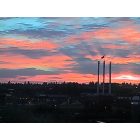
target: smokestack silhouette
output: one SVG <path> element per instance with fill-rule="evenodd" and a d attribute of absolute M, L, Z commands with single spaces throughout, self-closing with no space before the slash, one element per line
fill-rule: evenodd
<path fill-rule="evenodd" d="M 98 73 L 97 78 L 97 94 L 99 94 L 100 90 L 100 61 L 98 61 L 97 66 L 98 68 L 97 69 Z M 102 94 L 105 94 L 105 66 L 106 68 L 105 59 L 103 62 L 103 76 L 102 89 Z M 108 90 L 108 94 L 111 94 L 111 72 L 112 74 L 111 69 L 111 65 L 112 65 L 110 60 L 109 65 L 109 81 L 108 88 L 109 86 Z M 101 58 L 105 58 L 103 57 L 105 56 L 101 57 Z"/>
<path fill-rule="evenodd" d="M 98 73 L 97 86 L 97 94 L 99 94 L 99 86 L 100 76 L 99 78 L 100 72 L 100 61 L 98 61 Z"/>
<path fill-rule="evenodd" d="M 109 94 L 111 94 L 111 61 L 109 64 Z"/>
<path fill-rule="evenodd" d="M 103 61 L 103 91 L 102 91 L 104 95 L 104 90 L 105 78 L 105 61 Z"/>

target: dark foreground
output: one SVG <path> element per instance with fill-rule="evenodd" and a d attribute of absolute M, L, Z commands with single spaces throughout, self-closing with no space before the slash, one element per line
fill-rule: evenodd
<path fill-rule="evenodd" d="M 118 99 L 111 96 L 107 96 L 99 95 L 101 96 L 91 97 L 82 101 L 82 100 L 73 99 L 71 98 L 65 101 L 55 101 L 53 98 L 53 101 L 47 100 L 49 101 L 43 103 L 43 101 L 38 99 L 37 98 L 38 102 L 32 102 L 32 103 L 25 100 L 29 99 L 21 99 L 25 101 L 19 101 L 21 102 L 19 103 L 10 103 L 4 104 L 0 106 L 0 122 L 3 123 L 94 123 L 98 122 L 115 123 L 123 123 L 140 122 L 140 105 L 134 103 L 134 104 L 127 99 Z M 44 96 L 43 99 L 44 101 Z"/>
<path fill-rule="evenodd" d="M 112 84 L 112 94 L 108 95 L 108 90 L 109 89 L 105 88 L 105 94 L 96 94 L 96 84 L 94 83 L 85 84 L 71 83 L 61 83 L 63 84 L 54 83 L 32 84 L 28 83 L 20 84 L 14 84 L 10 83 L 0 83 L 0 122 L 3 123 L 63 123 L 94 123 L 98 122 L 115 123 L 125 123 L 140 122 L 140 85 L 122 84 Z M 108 85 L 105 86 L 108 87 Z"/>

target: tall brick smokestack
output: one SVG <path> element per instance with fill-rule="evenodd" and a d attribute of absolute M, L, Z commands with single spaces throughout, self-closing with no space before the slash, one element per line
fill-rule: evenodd
<path fill-rule="evenodd" d="M 111 94 L 111 61 L 109 64 L 109 94 Z"/>
<path fill-rule="evenodd" d="M 103 89 L 102 93 L 104 94 L 105 88 L 104 89 L 105 85 L 105 61 L 103 61 L 103 87 L 102 91 Z"/>
<path fill-rule="evenodd" d="M 100 76 L 100 61 L 98 61 L 98 71 L 97 84 L 97 94 L 99 94 L 99 88 Z"/>

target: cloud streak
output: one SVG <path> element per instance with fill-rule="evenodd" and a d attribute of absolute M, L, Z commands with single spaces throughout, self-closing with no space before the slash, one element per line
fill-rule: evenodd
<path fill-rule="evenodd" d="M 41 18 L 37 17 L 29 18 L 22 18 L 0 18 L 0 81 L 10 81 L 8 80 L 16 81 L 37 81 L 42 82 L 47 80 L 50 81 L 66 81 L 85 82 L 96 81 L 97 65 L 97 61 L 102 57 L 100 56 L 106 55 L 105 59 L 107 64 L 108 64 L 111 59 L 112 63 L 112 77 L 114 82 L 131 81 L 134 83 L 138 83 L 139 79 L 140 69 L 140 18 L 120 18 L 104 18 L 81 17 L 73 18 Z M 106 73 L 106 77 L 108 78 L 108 73 Z"/>

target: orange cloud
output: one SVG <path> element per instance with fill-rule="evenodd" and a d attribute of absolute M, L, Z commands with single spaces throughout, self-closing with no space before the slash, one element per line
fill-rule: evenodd
<path fill-rule="evenodd" d="M 0 63 L 0 68 L 7 68 L 11 69 L 26 68 L 38 67 L 55 68 L 64 68 L 69 67 L 74 63 L 72 59 L 72 58 L 69 57 L 65 55 L 59 55 L 43 57 L 38 59 L 35 59 L 29 58 L 23 55 L 0 55 L 0 60 L 4 62 L 6 62 L 1 64 Z"/>
<path fill-rule="evenodd" d="M 65 68 L 70 67 L 75 63 L 72 58 L 62 54 L 53 56 L 47 56 L 36 59 L 29 58 L 23 55 L 15 55 L 15 56 L 10 54 L 4 55 L 0 55 L 0 61 L 6 62 L 0 64 L 0 68 L 16 69 L 25 68 L 41 68 L 45 69 L 50 68 Z M 139 43 L 140 41 L 140 31 L 138 31 L 137 27 L 132 26 L 128 26 L 126 27 L 122 27 L 119 29 L 111 29 L 107 28 L 88 31 L 89 32 L 84 32 L 78 35 L 74 35 L 67 37 L 64 41 L 64 45 L 69 44 L 78 43 L 82 41 L 90 41 L 95 39 L 104 40 L 121 40 L 125 41 L 129 43 Z M 58 44 L 48 40 L 37 41 L 23 40 L 14 39 L 6 38 L 0 38 L 0 47 L 6 47 L 13 46 L 25 49 L 41 49 L 52 50 L 57 48 Z M 85 74 L 73 73 L 67 73 L 69 74 L 49 75 L 38 75 L 34 77 L 25 77 L 27 81 L 43 81 L 55 80 L 57 79 L 53 77 L 58 77 L 58 81 L 64 81 L 81 82 L 85 82 L 96 81 L 96 75 Z M 136 63 L 140 63 L 140 55 L 129 55 L 131 56 L 124 57 L 120 57 L 106 56 L 105 59 L 107 63 L 111 60 L 113 64 L 123 64 Z M 135 83 L 139 82 L 139 75 L 136 75 L 130 72 L 126 73 L 122 72 L 118 74 L 112 74 L 112 81 L 121 83 L 124 82 L 131 82 Z M 111 49 L 128 49 L 128 46 L 114 45 L 106 45 L 102 47 L 104 48 Z M 94 56 L 88 55 L 87 54 L 86 58 L 90 58 L 92 60 L 99 60 L 101 59 L 101 55 Z M 107 79 L 105 80 L 108 80 L 108 75 L 106 75 Z M 11 80 L 13 79 L 8 79 Z"/>
<path fill-rule="evenodd" d="M 115 35 L 112 29 L 106 28 L 107 29 L 102 29 L 90 31 L 81 33 L 81 34 L 69 36 L 69 37 L 65 39 L 65 43 L 71 44 L 80 42 L 81 41 L 90 41 L 94 39 L 109 40 L 116 39 L 117 37 L 116 33 Z"/>
<path fill-rule="evenodd" d="M 10 80 L 10 81 L 15 82 L 22 82 L 26 81 L 37 82 L 55 82 L 53 81 L 61 82 L 65 82 L 63 81 L 70 82 L 87 83 L 91 82 L 92 81 L 96 82 L 97 80 L 97 75 L 87 74 L 71 73 L 65 73 L 67 74 L 48 75 L 44 75 L 28 76 L 18 76 L 15 78 L 0 78 L 1 80 L 6 82 Z M 139 83 L 140 77 L 139 75 L 136 75 L 131 72 L 130 73 L 128 72 L 123 72 L 125 73 L 120 73 L 116 74 L 112 73 L 112 83 L 124 83 L 122 82 L 131 83 L 129 82 L 134 83 Z M 108 83 L 109 81 L 109 77 L 107 73 L 105 76 L 106 77 L 105 82 Z M 102 75 L 100 75 L 100 82 L 102 82 Z"/>
<path fill-rule="evenodd" d="M 67 74 L 51 75 L 39 75 L 31 77 L 26 77 L 26 81 L 32 81 L 39 82 L 48 81 L 52 81 L 65 82 L 63 81 L 70 82 L 76 82 L 83 83 L 87 83 L 91 81 L 96 81 L 96 75 L 88 74 L 71 73 L 67 73 Z"/>
<path fill-rule="evenodd" d="M 140 32 L 138 27 L 131 25 L 127 25 L 127 27 L 113 28 L 115 29 L 111 28 L 107 28 L 94 30 L 83 32 L 77 35 L 73 35 L 68 37 L 68 38 L 65 39 L 65 43 L 68 44 L 73 44 L 78 43 L 82 41 L 86 41 L 87 42 L 95 39 L 104 40 L 111 40 L 109 41 L 117 40 L 115 41 L 120 40 L 122 40 L 129 43 L 140 43 Z"/>
<path fill-rule="evenodd" d="M 130 83 L 130 82 L 133 83 L 139 83 L 140 79 L 140 75 L 138 75 L 128 71 L 129 72 L 123 72 L 116 74 L 112 74 L 112 82 L 116 82 L 121 83 L 125 82 Z"/>
<path fill-rule="evenodd" d="M 97 30 L 94 34 L 94 37 L 99 39 L 106 40 L 110 40 L 118 38 L 118 37 L 115 33 L 113 29 L 105 28 L 107 29 L 101 29 Z"/>
<path fill-rule="evenodd" d="M 49 50 L 54 49 L 58 47 L 58 45 L 50 41 L 45 40 L 41 41 L 35 41 L 25 40 L 21 40 L 6 38 L 0 38 L 0 47 L 12 46 L 21 48 L 26 49 L 32 49 L 30 50 L 35 49 L 47 49 Z"/>
<path fill-rule="evenodd" d="M 136 63 L 140 63 L 140 55 L 130 55 L 132 56 L 124 57 L 117 57 L 109 56 L 105 56 L 105 59 L 107 63 L 110 61 L 114 64 L 121 64 Z M 87 55 L 86 58 L 88 58 L 92 60 L 101 60 L 102 55 L 101 57 L 101 55 L 95 56 Z"/>
<path fill-rule="evenodd" d="M 140 32 L 137 27 L 133 26 L 129 26 L 124 28 L 118 29 L 117 29 L 116 33 L 118 34 L 121 39 L 127 42 L 132 43 L 136 43 L 140 42 Z"/>

